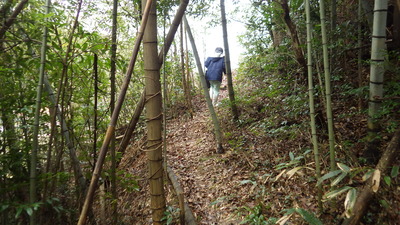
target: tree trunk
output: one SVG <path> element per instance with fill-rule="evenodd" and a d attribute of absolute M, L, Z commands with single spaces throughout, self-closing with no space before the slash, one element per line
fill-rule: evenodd
<path fill-rule="evenodd" d="M 239 113 L 236 104 L 234 93 L 233 83 L 232 79 L 232 75 L 230 59 L 230 55 L 228 39 L 227 25 L 225 9 L 225 0 L 221 0 L 220 2 L 221 12 L 221 19 L 223 32 L 223 36 L 225 52 L 225 58 L 227 81 L 230 104 L 232 112 L 233 118 L 236 121 L 239 117 Z"/>
<path fill-rule="evenodd" d="M 98 109 L 98 70 L 98 57 L 96 53 L 94 55 L 93 69 L 94 77 L 93 83 L 94 81 L 94 105 L 93 112 L 94 110 L 93 121 L 93 147 L 92 151 L 93 157 L 93 166 L 92 171 L 94 168 L 94 166 L 96 161 L 95 160 L 97 157 L 97 129 L 98 117 L 97 113 Z"/>
<path fill-rule="evenodd" d="M 43 33 L 41 51 L 41 55 L 39 77 L 36 97 L 35 114 L 33 132 L 33 140 L 30 163 L 30 204 L 34 204 L 37 200 L 37 186 L 36 188 L 37 182 L 37 156 L 39 149 L 39 133 L 40 113 L 42 97 L 43 82 L 44 78 L 46 58 L 47 46 L 47 40 L 48 30 L 47 26 L 43 26 Z M 30 217 L 30 225 L 36 224 L 36 213 L 34 209 Z M 47 0 L 46 2 L 45 15 L 49 14 L 50 10 L 50 0 Z M 22 5 L 20 10 L 22 10 L 23 5 L 27 2 L 27 0 L 21 2 Z M 4 27 L 8 27 L 11 25 L 4 25 Z M 0 40 L 1 38 L 1 32 L 0 34 Z M 14 12 L 18 10 L 16 9 Z"/>
<path fill-rule="evenodd" d="M 111 59 L 110 82 L 111 82 L 110 86 L 111 91 L 110 95 L 110 107 L 112 113 L 115 107 L 115 100 L 116 86 L 115 82 L 116 68 L 117 42 L 117 22 L 118 4 L 118 0 L 113 0 L 112 23 L 112 32 Z M 111 138 L 110 153 L 111 151 L 111 183 L 112 201 L 111 205 L 112 211 L 112 223 L 117 225 L 118 218 L 118 214 L 117 207 L 118 203 L 117 186 L 117 178 L 116 171 L 117 167 L 116 156 L 116 145 L 115 134 L 113 134 Z"/>
<path fill-rule="evenodd" d="M 86 188 L 86 180 L 83 174 L 81 167 L 80 162 L 77 156 L 75 147 L 70 137 L 69 130 L 67 126 L 66 122 L 62 116 L 61 113 L 60 109 L 56 107 L 53 107 L 56 109 L 55 114 L 59 121 L 62 126 L 61 128 L 65 141 L 66 145 L 69 150 L 69 154 L 71 161 L 72 166 L 74 173 L 75 181 L 79 188 L 78 195 L 84 195 Z M 48 97 L 51 104 L 56 104 L 56 98 L 55 98 L 53 90 L 45 74 L 44 81 L 44 90 L 48 93 Z"/>
<path fill-rule="evenodd" d="M 193 108 L 190 96 L 189 82 L 187 78 L 185 67 L 185 59 L 184 42 L 184 38 L 183 40 L 184 34 L 183 29 L 184 25 L 181 21 L 180 30 L 180 52 L 181 64 L 181 68 L 182 80 L 185 98 L 185 101 L 188 108 L 189 113 L 191 118 L 193 118 Z"/>
<path fill-rule="evenodd" d="M 152 216 L 153 224 L 162 224 L 162 218 L 163 218 L 166 205 L 165 201 L 163 177 L 164 172 L 163 168 L 162 141 L 162 101 L 160 75 L 160 60 L 158 59 L 157 44 L 157 26 L 156 1 L 153 1 L 151 7 L 149 18 L 147 22 L 143 40 L 144 67 L 145 75 L 145 83 L 146 101 L 145 105 L 146 109 L 147 133 L 147 151 L 149 174 L 150 196 L 150 207 L 152 211 Z M 147 0 L 142 0 L 142 7 L 146 4 Z"/>
<path fill-rule="evenodd" d="M 372 186 L 374 186 L 374 181 L 370 178 L 362 189 L 357 199 L 353 209 L 354 215 L 348 219 L 343 222 L 343 225 L 355 225 L 359 224 L 369 205 L 370 200 L 375 196 L 375 192 L 372 190 Z M 376 170 L 383 172 L 387 170 L 392 164 L 394 160 L 399 153 L 400 145 L 400 129 L 396 131 L 396 132 L 390 142 L 381 158 L 376 166 Z"/>
<path fill-rule="evenodd" d="M 336 166 L 335 157 L 335 145 L 333 125 L 332 105 L 331 94 L 331 80 L 329 60 L 327 42 L 328 38 L 327 37 L 325 11 L 324 0 L 320 0 L 320 12 L 321 30 L 322 36 L 323 58 L 324 66 L 325 82 L 325 86 L 326 106 L 326 110 L 328 125 L 329 146 L 330 158 L 330 168 L 332 172 Z"/>
<path fill-rule="evenodd" d="M 128 127 L 125 132 L 122 140 L 119 146 L 119 147 L 118 151 L 122 154 L 120 155 L 123 156 L 131 138 L 132 134 L 134 131 L 139 120 L 141 114 L 144 108 L 145 102 L 145 91 L 143 91 L 140 98 L 138 103 L 137 104 L 133 115 L 131 119 Z"/>
<path fill-rule="evenodd" d="M 375 163 L 379 155 L 378 147 L 379 143 L 378 133 L 380 130 L 380 124 L 379 120 L 383 95 L 383 88 L 384 74 L 385 70 L 384 66 L 386 54 L 386 25 L 388 2 L 387 0 L 375 0 L 373 30 L 372 38 L 371 55 L 370 78 L 369 104 L 368 115 L 368 146 L 365 152 L 365 156 L 370 163 Z"/>
<path fill-rule="evenodd" d="M 314 153 L 316 169 L 316 175 L 317 181 L 321 177 L 320 160 L 318 145 L 316 126 L 315 118 L 316 116 L 315 112 L 314 95 L 313 75 L 312 66 L 312 54 L 311 33 L 312 27 L 310 17 L 310 0 L 306 0 L 305 3 L 306 16 L 307 34 L 307 54 L 308 76 L 309 98 L 310 118 L 310 122 L 312 138 L 313 149 Z M 318 205 L 321 212 L 322 210 L 322 187 L 320 183 L 318 186 Z"/>
<path fill-rule="evenodd" d="M 28 1 L 29 0 L 22 0 L 15 8 L 13 12 L 7 20 L 3 25 L 0 30 L 0 40 L 2 40 L 3 39 L 5 34 L 8 29 L 12 26 L 20 12 L 21 12 L 25 5 Z"/>
<path fill-rule="evenodd" d="M 184 16 L 184 21 L 187 33 L 192 46 L 193 54 L 194 54 L 198 70 L 199 76 L 203 89 L 207 104 L 209 110 L 211 115 L 212 121 L 213 121 L 216 140 L 216 145 L 217 153 L 223 153 L 224 151 L 222 145 L 222 136 L 219 121 L 216 114 L 210 98 L 209 92 L 207 86 L 204 74 L 198 53 L 194 38 L 187 20 Z"/>
<path fill-rule="evenodd" d="M 290 17 L 290 12 L 287 0 L 281 0 L 280 4 L 283 10 L 283 19 L 287 26 L 289 30 L 289 32 L 292 42 L 293 51 L 294 51 L 297 62 L 299 63 L 303 70 L 302 75 L 304 75 L 303 80 L 306 76 L 307 66 L 303 52 L 300 46 L 301 46 L 298 36 L 296 26 L 293 22 Z"/>

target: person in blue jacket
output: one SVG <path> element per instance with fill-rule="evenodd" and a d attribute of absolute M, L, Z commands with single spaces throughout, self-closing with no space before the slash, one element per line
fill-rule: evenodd
<path fill-rule="evenodd" d="M 205 78 L 210 84 L 210 97 L 214 106 L 216 106 L 223 74 L 226 74 L 225 64 L 225 60 L 223 56 L 222 57 L 223 51 L 222 47 L 217 47 L 215 50 L 215 55 L 212 57 L 208 57 L 205 62 L 205 66 L 207 69 Z"/>

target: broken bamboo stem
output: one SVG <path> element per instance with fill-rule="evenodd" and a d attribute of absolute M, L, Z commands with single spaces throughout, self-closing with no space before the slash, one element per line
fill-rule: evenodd
<path fill-rule="evenodd" d="M 354 215 L 344 221 L 341 225 L 355 225 L 359 224 L 368 207 L 369 201 L 374 197 L 375 193 L 372 188 L 374 184 L 374 180 L 370 178 L 367 183 L 362 189 L 356 201 L 353 211 Z M 383 172 L 391 165 L 393 161 L 396 157 L 396 153 L 398 154 L 400 147 L 400 129 L 398 129 L 393 137 L 390 142 L 381 158 L 376 166 L 376 170 Z"/>

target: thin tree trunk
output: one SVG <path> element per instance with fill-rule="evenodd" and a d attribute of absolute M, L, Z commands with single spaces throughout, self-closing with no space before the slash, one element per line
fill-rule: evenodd
<path fill-rule="evenodd" d="M 358 88 L 361 88 L 363 79 L 362 78 L 362 30 L 361 26 L 362 10 L 361 1 L 363 1 L 364 0 L 359 0 L 358 5 L 358 22 L 357 26 L 358 28 L 358 44 L 357 44 L 359 49 L 358 50 L 358 59 L 357 63 L 358 69 Z M 362 96 L 360 93 L 358 100 L 358 107 L 360 111 L 362 108 Z"/>
<path fill-rule="evenodd" d="M 98 57 L 96 53 L 94 55 L 93 69 L 94 75 L 94 105 L 93 112 L 94 110 L 93 121 L 93 147 L 92 151 L 93 157 L 94 163 L 93 161 L 93 166 L 92 170 L 94 169 L 95 161 L 95 160 L 97 157 L 97 125 L 98 117 L 97 113 L 98 109 L 98 70 Z"/>
<path fill-rule="evenodd" d="M 313 76 L 312 63 L 312 57 L 311 30 L 312 24 L 311 26 L 310 13 L 310 0 L 306 0 L 305 3 L 306 16 L 307 34 L 307 55 L 308 75 L 309 97 L 310 116 L 311 124 L 310 122 L 311 129 L 313 149 L 315 158 L 316 171 L 316 175 L 317 181 L 321 177 L 320 160 L 316 127 L 315 117 L 316 117 L 315 113 L 314 94 Z M 320 183 L 318 186 L 318 205 L 321 212 L 322 212 L 322 187 Z"/>
<path fill-rule="evenodd" d="M 300 65 L 302 67 L 304 76 L 306 76 L 307 66 L 303 52 L 300 46 L 301 46 L 298 36 L 296 26 L 293 22 L 290 17 L 290 12 L 287 0 L 281 0 L 280 4 L 284 12 L 283 14 L 283 18 L 289 30 L 289 33 L 292 41 L 292 45 L 295 55 L 297 61 Z"/>
<path fill-rule="evenodd" d="M 321 23 L 322 41 L 323 53 L 324 69 L 325 79 L 326 109 L 328 125 L 329 144 L 330 154 L 330 167 L 332 172 L 336 166 L 335 159 L 335 145 L 333 125 L 332 105 L 331 94 L 331 79 L 329 61 L 328 51 L 327 44 L 327 36 L 325 18 L 325 11 L 324 0 L 320 1 L 320 17 Z"/>
<path fill-rule="evenodd" d="M 386 51 L 386 25 L 388 2 L 387 0 L 375 0 L 374 12 L 373 27 L 372 40 L 371 55 L 370 78 L 369 104 L 368 115 L 368 146 L 365 153 L 367 160 L 371 163 L 375 162 L 379 155 L 378 147 L 379 143 L 378 133 L 381 128 L 379 118 L 380 117 L 383 94 L 383 85 L 385 69 L 384 67 Z"/>
<path fill-rule="evenodd" d="M 337 13 L 337 0 L 331 0 L 331 13 L 330 17 L 331 31 L 334 31 L 336 29 Z"/>
<path fill-rule="evenodd" d="M 183 40 L 184 34 L 183 29 L 184 25 L 181 21 L 180 30 L 180 48 L 181 68 L 182 80 L 185 98 L 185 101 L 189 111 L 190 117 L 193 118 L 193 108 L 190 96 L 189 82 L 187 78 L 185 67 L 185 61 L 184 42 L 184 38 Z"/>
<path fill-rule="evenodd" d="M 57 110 L 53 113 L 55 113 L 61 125 L 62 134 L 64 137 L 66 145 L 69 150 L 69 154 L 71 161 L 72 166 L 74 173 L 75 181 L 78 185 L 79 189 L 79 195 L 84 195 L 86 188 L 86 180 L 83 174 L 81 167 L 80 162 L 77 156 L 75 147 L 70 137 L 69 130 L 67 126 L 66 122 L 62 116 L 61 113 L 60 109 L 56 107 L 53 107 Z M 48 93 L 48 97 L 51 104 L 56 104 L 56 98 L 54 94 L 53 90 L 48 80 L 46 75 L 45 74 L 44 81 L 44 90 Z"/>
<path fill-rule="evenodd" d="M 115 100 L 116 86 L 115 82 L 116 70 L 116 66 L 117 44 L 117 26 L 118 4 L 118 0 L 113 0 L 112 24 L 112 34 L 111 57 L 111 63 L 110 68 L 111 66 L 110 76 L 111 86 L 110 107 L 112 113 L 115 107 Z M 112 223 L 117 225 L 118 217 L 117 206 L 118 206 L 117 183 L 116 168 L 117 170 L 116 153 L 116 145 L 115 134 L 112 135 L 110 150 L 111 152 L 111 189 L 113 201 L 112 202 Z"/>
<path fill-rule="evenodd" d="M 5 0 L 3 4 L 0 9 L 0 19 L 3 21 L 1 22 L 5 21 L 6 17 L 7 10 L 8 11 L 9 11 L 13 3 L 13 0 Z"/>
<path fill-rule="evenodd" d="M 199 76 L 203 89 L 207 104 L 208 108 L 210 112 L 211 116 L 214 126 L 214 130 L 215 132 L 217 153 L 223 153 L 222 140 L 222 136 L 219 121 L 216 114 L 210 98 L 204 74 L 198 53 L 194 38 L 187 20 L 185 16 L 184 17 L 184 21 L 187 33 L 192 46 L 193 53 L 195 58 L 198 70 Z"/>
<path fill-rule="evenodd" d="M 226 71 L 227 79 L 228 91 L 233 118 L 236 121 L 239 117 L 239 113 L 236 104 L 234 93 L 233 83 L 232 79 L 232 75 L 230 59 L 230 53 L 228 39 L 227 25 L 225 9 L 225 0 L 220 0 L 221 14 L 222 26 L 223 32 L 223 36 L 225 52 L 225 59 Z"/>
<path fill-rule="evenodd" d="M 41 50 L 41 56 L 39 76 L 36 99 L 35 111 L 35 115 L 33 131 L 33 140 L 30 163 L 30 195 L 29 197 L 31 206 L 37 201 L 37 169 L 37 156 L 39 149 L 39 133 L 40 113 L 42 97 L 43 81 L 45 72 L 45 68 L 47 47 L 47 41 L 48 29 L 46 25 L 43 28 L 43 34 Z M 30 224 L 32 225 L 36 224 L 36 213 L 34 209 L 30 217 Z M 50 10 L 50 0 L 47 0 L 46 2 L 45 15 L 49 14 Z M 21 2 L 22 5 L 20 10 L 22 10 L 23 5 L 27 2 L 27 0 Z M 0 34 L 0 40 L 1 38 L 1 32 Z M 18 10 L 16 9 L 14 12 Z"/>
<path fill-rule="evenodd" d="M 152 211 L 152 216 L 153 224 L 163 224 L 162 219 L 163 218 L 166 205 L 165 200 L 163 176 L 164 172 L 162 164 L 163 164 L 162 143 L 162 100 L 160 76 L 160 64 L 161 60 L 158 60 L 157 47 L 157 17 L 156 6 L 157 1 L 153 1 L 151 7 L 149 18 L 146 25 L 145 33 L 143 39 L 144 68 L 145 74 L 145 83 L 146 101 L 145 105 L 146 109 L 147 133 L 147 150 L 146 150 L 148 161 L 150 193 L 150 207 Z M 142 0 L 142 7 L 149 1 Z"/>
<path fill-rule="evenodd" d="M 152 0 L 149 0 L 146 6 L 144 11 L 140 28 L 135 43 L 131 59 L 126 74 L 125 79 L 120 92 L 116 105 L 112 114 L 111 120 L 104 139 L 103 143 L 99 152 L 99 156 L 96 163 L 95 169 L 93 172 L 92 178 L 90 184 L 81 213 L 78 223 L 78 225 L 83 225 L 86 223 L 87 215 L 88 211 L 91 206 L 93 199 L 94 194 L 97 184 L 103 165 L 106 153 L 111 140 L 114 134 L 116 125 L 121 109 L 131 78 L 138 53 L 140 48 L 140 44 L 142 40 L 149 13 Z"/>
<path fill-rule="evenodd" d="M 25 5 L 28 1 L 29 0 L 22 0 L 15 8 L 13 12 L 7 20 L 3 25 L 0 30 L 0 40 L 3 39 L 5 34 L 8 29 L 12 26 L 20 12 L 21 12 Z"/>
<path fill-rule="evenodd" d="M 119 146 L 119 148 L 118 150 L 121 154 L 122 156 L 125 152 L 126 148 L 128 145 L 131 138 L 132 134 L 136 127 L 137 123 L 144 108 L 145 102 L 145 91 L 143 91 L 141 95 L 140 99 L 136 106 L 134 113 L 131 119 L 128 127 L 125 132 L 122 140 Z"/>

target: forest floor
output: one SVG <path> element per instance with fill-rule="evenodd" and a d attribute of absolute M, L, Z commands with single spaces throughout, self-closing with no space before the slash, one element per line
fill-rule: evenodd
<path fill-rule="evenodd" d="M 205 101 L 198 95 L 194 100 L 194 115 L 191 119 L 184 110 L 174 109 L 175 113 L 167 121 L 167 162 L 169 166 L 175 173 L 185 193 L 185 199 L 199 224 L 273 224 L 280 218 L 284 216 L 286 210 L 294 208 L 301 208 L 318 215 L 317 190 L 314 175 L 314 157 L 311 151 L 307 151 L 310 147 L 310 132 L 300 125 L 296 130 L 296 139 L 289 135 L 277 138 L 272 135 L 263 135 L 256 127 L 235 125 L 230 118 L 229 107 L 223 104 L 216 107 L 216 111 L 219 116 L 224 135 L 224 154 L 217 154 L 213 132 L 213 128 Z M 139 181 L 140 191 L 133 191 L 129 189 L 129 184 L 119 190 L 120 203 L 119 208 L 123 224 L 151 224 L 151 218 L 148 188 L 146 154 L 138 149 L 144 142 L 144 138 L 130 146 L 124 156 L 119 167 Z M 342 217 L 344 196 L 340 199 L 340 204 L 333 207 L 329 205 L 322 216 L 322 220 L 330 222 L 323 224 L 338 224 Z M 171 186 L 166 182 L 166 193 L 169 216 L 177 216 L 177 201 Z M 299 215 L 294 214 L 290 219 L 291 224 L 305 224 Z M 220 93 L 220 99 L 227 99 L 227 89 L 222 89 Z M 398 207 L 393 207 L 394 213 L 390 214 L 398 217 L 392 219 L 400 221 L 400 215 L 395 213 Z M 400 202 L 398 190 L 395 198 L 393 204 Z M 322 164 L 324 169 L 328 165 L 323 156 Z"/>

